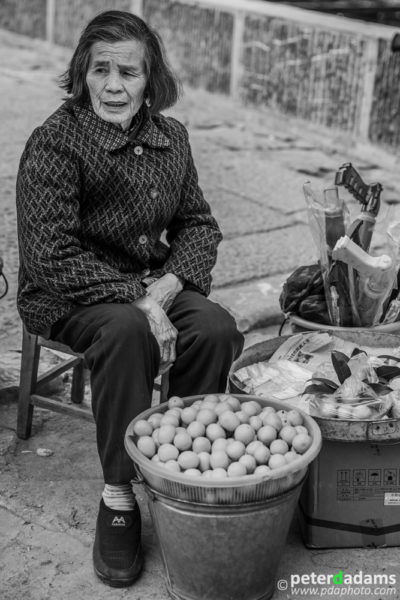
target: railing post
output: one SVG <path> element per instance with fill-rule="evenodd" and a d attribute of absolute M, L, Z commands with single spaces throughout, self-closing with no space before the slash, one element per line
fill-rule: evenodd
<path fill-rule="evenodd" d="M 245 11 L 234 11 L 234 21 L 232 42 L 231 65 L 230 94 L 233 98 L 237 99 L 239 96 L 240 84 L 242 76 L 242 54 L 244 30 L 245 18 Z"/>
<path fill-rule="evenodd" d="M 53 45 L 54 39 L 55 17 L 55 0 L 47 0 L 46 5 L 46 41 Z"/>
<path fill-rule="evenodd" d="M 374 97 L 375 81 L 378 58 L 378 49 L 379 39 L 370 37 L 366 39 L 366 44 L 364 56 L 364 74 L 365 72 L 362 94 L 361 98 L 360 117 L 358 133 L 363 139 L 368 139 L 369 135 L 370 120 Z"/>
<path fill-rule="evenodd" d="M 141 18 L 143 18 L 144 11 L 143 8 L 143 4 L 144 0 L 130 0 L 130 12 L 140 17 Z"/>

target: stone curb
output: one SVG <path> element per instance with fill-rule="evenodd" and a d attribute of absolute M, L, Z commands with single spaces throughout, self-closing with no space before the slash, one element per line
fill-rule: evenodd
<path fill-rule="evenodd" d="M 279 299 L 282 289 L 282 285 L 289 275 L 284 275 L 274 276 L 224 288 L 219 288 L 213 289 L 209 299 L 216 301 L 229 311 L 235 319 L 239 329 L 243 334 L 261 328 L 282 323 L 283 319 L 283 315 L 280 308 Z"/>

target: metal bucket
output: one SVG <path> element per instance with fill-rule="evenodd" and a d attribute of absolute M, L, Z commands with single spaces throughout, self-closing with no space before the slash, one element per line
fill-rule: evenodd
<path fill-rule="evenodd" d="M 276 573 L 286 539 L 290 523 L 296 507 L 303 482 L 301 481 L 296 487 L 279 496 L 262 501 L 235 505 L 211 505 L 177 500 L 164 495 L 146 486 L 150 511 L 159 542 L 166 575 L 168 591 L 173 598 L 179 600 L 268 600 L 274 594 Z"/>
<path fill-rule="evenodd" d="M 153 412 L 164 412 L 169 406 L 165 403 L 139 414 L 128 426 L 125 437 L 125 448 L 135 464 L 139 482 L 143 483 L 149 500 L 149 507 L 159 543 L 166 574 L 168 590 L 173 598 L 180 600 L 267 600 L 272 597 L 275 586 L 275 576 L 289 528 L 309 466 L 321 449 L 321 436 L 319 428 L 313 418 L 303 413 L 303 423 L 314 441 L 308 450 L 291 463 L 273 470 L 267 475 L 258 478 L 253 475 L 215 480 L 205 480 L 166 470 L 140 453 L 137 447 L 134 427 L 137 420 L 149 417 Z M 272 406 L 277 410 L 284 408 L 283 403 L 247 395 L 234 395 L 241 403 L 253 398 L 263 406 Z M 193 396 L 183 399 L 186 407 L 203 396 Z"/>
<path fill-rule="evenodd" d="M 289 321 L 293 333 L 297 333 L 312 330 L 321 330 L 328 331 L 332 333 L 336 333 L 342 331 L 346 331 L 355 334 L 366 331 L 372 333 L 396 333 L 400 334 L 400 321 L 379 325 L 369 328 L 345 327 L 340 327 L 318 323 L 306 320 L 296 315 L 289 315 Z"/>

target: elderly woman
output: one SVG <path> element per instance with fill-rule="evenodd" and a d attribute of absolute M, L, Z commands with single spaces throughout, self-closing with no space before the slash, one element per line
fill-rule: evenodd
<path fill-rule="evenodd" d="M 28 330 L 64 343 L 84 355 L 91 372 L 92 405 L 96 426 L 98 450 L 105 482 L 98 515 L 93 554 L 95 572 L 107 584 L 118 587 L 132 585 L 143 565 L 140 514 L 130 483 L 134 474 L 133 465 L 124 448 L 124 435 L 127 425 L 138 413 L 150 407 L 154 379 L 169 368 L 169 394 L 181 396 L 225 391 L 229 366 L 242 349 L 243 339 L 229 313 L 207 298 L 221 232 L 200 189 L 185 127 L 174 119 L 159 113 L 176 103 L 179 87 L 166 61 L 159 37 L 138 17 L 126 12 L 107 11 L 94 18 L 83 32 L 61 84 L 70 96 L 31 136 L 22 155 L 17 184 L 17 201 L 20 251 L 19 312 Z M 160 240 L 166 231 L 166 243 Z"/>

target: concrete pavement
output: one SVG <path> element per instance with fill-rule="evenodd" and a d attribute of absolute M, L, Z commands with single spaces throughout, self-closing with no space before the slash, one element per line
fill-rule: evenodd
<path fill-rule="evenodd" d="M 0 115 L 0 157 L 1 173 L 0 204 L 3 217 L 0 221 L 0 249 L 10 283 L 10 293 L 0 303 L 0 531 L 0 596 L 2 600 L 15 599 L 43 600 L 120 599 L 164 600 L 168 597 L 161 561 L 142 489 L 137 488 L 144 515 L 144 540 L 147 558 L 144 574 L 136 586 L 129 590 L 110 590 L 97 581 L 92 572 L 91 550 L 97 506 L 102 487 L 101 475 L 96 452 L 93 425 L 36 410 L 33 437 L 23 443 L 15 438 L 15 385 L 18 379 L 20 325 L 15 306 L 17 266 L 16 226 L 14 199 L 15 176 L 20 155 L 29 133 L 59 104 L 61 95 L 54 79 L 65 67 L 70 51 L 61 48 L 51 49 L 44 43 L 0 30 Z M 282 282 L 299 264 L 307 264 L 317 257 L 309 232 L 301 188 L 305 179 L 310 179 L 316 189 L 331 184 L 336 170 L 343 162 L 352 161 L 368 182 L 380 180 L 385 186 L 384 196 L 395 208 L 400 196 L 400 175 L 397 158 L 340 135 L 268 111 L 249 109 L 224 97 L 211 95 L 199 90 L 188 90 L 180 103 L 172 112 L 188 126 L 201 184 L 225 235 L 215 270 L 212 297 L 226 306 L 236 317 L 248 343 L 276 335 L 281 317 L 278 300 Z M 295 521 L 291 528 L 278 573 L 279 579 L 289 579 L 292 574 L 335 573 L 345 568 L 347 572 L 394 573 L 400 578 L 398 549 L 305 550 Z M 384 209 L 374 245 L 381 248 L 385 224 L 391 215 Z M 290 590 L 276 590 L 274 600 L 291 599 Z M 54 452 L 47 458 L 37 456 L 36 451 L 44 446 Z M 391 598 L 400 598 L 400 586 L 398 592 Z"/>

